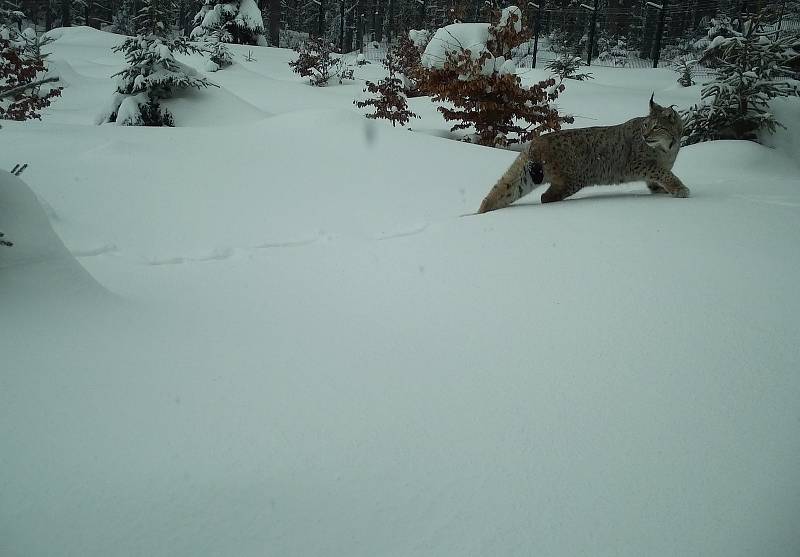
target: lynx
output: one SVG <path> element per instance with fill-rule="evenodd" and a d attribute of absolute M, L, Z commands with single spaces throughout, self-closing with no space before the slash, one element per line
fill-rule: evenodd
<path fill-rule="evenodd" d="M 481 204 L 478 214 L 506 207 L 545 182 L 551 184 L 541 197 L 541 203 L 561 201 L 587 186 L 644 181 L 653 193 L 669 193 L 674 197 L 688 198 L 690 191 L 671 171 L 678 153 L 683 127 L 682 119 L 672 107 L 665 108 L 654 102 L 651 95 L 649 116 L 635 118 L 619 125 L 565 130 L 549 133 L 533 140 L 527 150 L 522 152 L 511 166 L 490 191 Z"/>

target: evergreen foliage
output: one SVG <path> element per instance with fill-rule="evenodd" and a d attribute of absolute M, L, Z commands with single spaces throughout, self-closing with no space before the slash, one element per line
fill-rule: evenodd
<path fill-rule="evenodd" d="M 206 70 L 212 72 L 228 66 L 233 63 L 232 55 L 226 43 L 231 43 L 232 39 L 227 31 L 218 26 L 208 35 L 206 35 L 206 41 L 203 48 L 209 54 L 210 59 L 206 65 Z"/>
<path fill-rule="evenodd" d="M 134 27 L 137 35 L 145 36 L 166 37 L 169 30 L 167 24 L 173 17 L 171 0 L 142 0 L 142 7 L 133 19 L 134 23 Z"/>
<path fill-rule="evenodd" d="M 791 79 L 792 72 L 786 65 L 797 53 L 791 48 L 795 39 L 789 36 L 776 39 L 774 33 L 765 31 L 762 20 L 757 16 L 743 22 L 742 30 L 729 37 L 718 35 L 706 51 L 703 61 L 712 61 L 717 68 L 716 79 L 704 85 L 701 95 L 701 102 L 684 113 L 686 123 L 684 145 L 718 139 L 743 139 L 757 141 L 762 130 L 773 133 L 777 126 L 784 127 L 769 110 L 769 103 L 774 98 L 800 95 L 797 82 Z"/>
<path fill-rule="evenodd" d="M 679 57 L 673 65 L 673 69 L 679 74 L 677 81 L 682 87 L 688 87 L 695 84 L 694 78 L 695 68 L 697 61 L 687 57 Z"/>
<path fill-rule="evenodd" d="M 150 126 L 173 125 L 173 118 L 167 111 L 160 108 L 159 100 L 170 97 L 175 89 L 204 88 L 212 84 L 193 69 L 175 60 L 173 53 L 198 53 L 203 51 L 189 42 L 185 37 L 166 39 L 166 27 L 164 23 L 167 13 L 162 0 L 144 0 L 144 5 L 136 19 L 136 26 L 142 33 L 113 48 L 114 52 L 123 52 L 128 66 L 113 76 L 117 78 L 117 91 L 101 121 L 114 122 L 121 125 L 143 125 Z"/>
<path fill-rule="evenodd" d="M 266 45 L 264 26 L 262 15 L 255 0 L 206 0 L 194 19 L 195 26 L 190 35 L 192 39 L 201 40 L 205 37 L 212 34 L 218 29 L 222 29 L 224 33 L 222 37 L 223 42 L 252 45 Z"/>
<path fill-rule="evenodd" d="M 118 9 L 112 16 L 112 25 L 111 29 L 113 32 L 125 35 L 135 35 L 135 30 L 133 0 L 123 0 Z"/>
<path fill-rule="evenodd" d="M 545 67 L 553 73 L 558 76 L 561 81 L 565 79 L 571 79 L 581 81 L 588 79 L 593 79 L 593 75 L 589 72 L 585 73 L 577 73 L 583 64 L 580 57 L 568 54 L 564 54 L 548 62 Z"/>

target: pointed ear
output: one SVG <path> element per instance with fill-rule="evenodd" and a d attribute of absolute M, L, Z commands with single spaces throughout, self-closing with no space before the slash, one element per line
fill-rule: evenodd
<path fill-rule="evenodd" d="M 651 113 L 655 113 L 662 108 L 661 106 L 654 102 L 654 91 L 649 102 L 649 108 Z"/>

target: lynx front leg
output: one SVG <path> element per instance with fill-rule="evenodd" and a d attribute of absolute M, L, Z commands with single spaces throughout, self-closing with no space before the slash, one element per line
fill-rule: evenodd
<path fill-rule="evenodd" d="M 554 179 L 547 191 L 542 194 L 541 199 L 541 203 L 548 203 L 560 201 L 578 192 L 583 187 L 575 185 L 568 185 L 558 179 Z"/>
<path fill-rule="evenodd" d="M 683 198 L 689 197 L 691 191 L 669 170 L 659 168 L 649 171 L 646 177 L 649 185 L 650 182 L 654 182 L 659 185 L 674 197 Z"/>
<path fill-rule="evenodd" d="M 521 153 L 511 166 L 490 191 L 481 203 L 478 213 L 483 213 L 506 207 L 530 192 L 542 183 L 543 177 L 542 163 L 530 159 L 526 153 Z"/>
<path fill-rule="evenodd" d="M 647 186 L 652 193 L 657 194 L 663 194 L 668 193 L 667 190 L 657 183 L 656 182 L 648 181 Z"/>

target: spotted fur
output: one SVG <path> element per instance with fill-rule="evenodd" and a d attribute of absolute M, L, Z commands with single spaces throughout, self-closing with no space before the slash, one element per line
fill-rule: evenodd
<path fill-rule="evenodd" d="M 533 140 L 527 150 L 521 153 L 484 199 L 478 212 L 483 213 L 505 207 L 529 193 L 539 185 L 546 182 L 551 185 L 541 196 L 542 203 L 560 201 L 576 193 L 586 186 L 617 184 L 643 180 L 653 193 L 669 193 L 674 197 L 689 197 L 690 191 L 671 171 L 678 153 L 683 127 L 682 119 L 673 108 L 659 106 L 651 96 L 649 116 L 635 118 L 615 126 L 580 128 L 549 133 Z"/>

